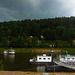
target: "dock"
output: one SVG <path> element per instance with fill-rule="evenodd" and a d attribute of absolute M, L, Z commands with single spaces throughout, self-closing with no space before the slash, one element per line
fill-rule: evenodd
<path fill-rule="evenodd" d="M 75 70 L 75 66 L 69 65 L 67 65 L 59 61 L 54 61 L 54 63 L 60 66 L 61 66 L 68 68 L 73 69 Z"/>

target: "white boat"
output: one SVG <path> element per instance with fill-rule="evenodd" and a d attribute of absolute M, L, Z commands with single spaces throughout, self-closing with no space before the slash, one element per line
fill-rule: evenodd
<path fill-rule="evenodd" d="M 64 55 L 60 56 L 60 61 L 63 62 L 71 62 L 69 61 L 74 62 L 75 62 L 75 56 L 71 55 Z"/>
<path fill-rule="evenodd" d="M 11 54 L 15 54 L 15 50 L 9 50 L 8 53 Z"/>
<path fill-rule="evenodd" d="M 15 54 L 15 50 L 6 50 L 2 53 L 7 54 Z"/>
<path fill-rule="evenodd" d="M 53 56 L 44 54 L 42 55 L 37 55 L 37 57 L 33 57 L 35 58 L 29 60 L 30 63 L 35 64 L 40 64 L 40 63 L 44 64 L 48 63 L 52 63 L 52 57 Z"/>
<path fill-rule="evenodd" d="M 57 62 L 57 59 L 54 59 L 54 62 L 60 66 L 67 67 L 68 68 L 75 69 L 75 56 L 67 54 L 68 55 L 61 55 L 59 56 L 59 60 Z"/>
<path fill-rule="evenodd" d="M 14 50 L 11 48 L 10 50 L 6 50 L 2 53 L 7 54 L 15 54 L 15 50 Z"/>
<path fill-rule="evenodd" d="M 53 54 L 56 54 L 54 55 L 59 54 L 58 52 L 54 52 L 53 48 L 52 50 L 48 55 L 44 54 L 42 55 L 38 55 L 32 59 L 29 60 L 30 63 L 35 64 L 47 64 L 50 63 L 48 64 L 53 65 L 54 64 L 53 59 Z"/>
<path fill-rule="evenodd" d="M 4 54 L 8 53 L 8 50 L 6 50 L 3 52 Z"/>

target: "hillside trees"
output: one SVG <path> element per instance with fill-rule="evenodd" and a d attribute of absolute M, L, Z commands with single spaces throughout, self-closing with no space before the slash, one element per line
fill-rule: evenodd
<path fill-rule="evenodd" d="M 45 19 L 35 20 L 37 19 L 32 20 L 28 19 L 19 21 L 20 20 L 16 21 L 0 22 L 0 47 L 12 47 L 10 46 L 15 47 L 39 47 L 37 46 L 42 47 L 46 46 L 49 47 L 46 45 L 52 44 L 52 43 L 56 45 L 56 47 L 59 47 L 57 46 L 62 47 L 60 46 L 65 47 L 63 46 L 67 47 L 65 46 L 69 47 L 73 45 L 72 42 L 73 39 L 74 41 L 75 37 L 75 17 L 60 17 L 56 18 L 51 18 Z M 30 36 L 31 36 L 33 36 L 32 41 L 31 43 L 31 40 Z M 41 34 L 44 38 L 45 39 L 41 39 Z"/>
<path fill-rule="evenodd" d="M 55 40 L 55 31 L 48 28 L 46 28 L 42 30 L 42 35 L 44 36 L 45 40 Z"/>

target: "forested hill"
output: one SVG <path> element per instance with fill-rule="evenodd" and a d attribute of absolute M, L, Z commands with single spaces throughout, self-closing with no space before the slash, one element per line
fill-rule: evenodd
<path fill-rule="evenodd" d="M 4 22 L 0 22 L 0 47 L 11 47 L 9 46 L 16 47 L 41 47 L 48 46 L 50 44 L 55 44 L 56 47 L 61 46 L 66 46 L 64 47 L 69 46 L 67 47 L 73 46 L 72 41 L 73 40 L 75 39 L 75 17 L 62 17 L 58 18 L 53 18 L 45 19 L 35 20 L 37 19 L 33 20 L 27 19 L 28 20 L 14 21 Z M 42 34 L 42 38 L 41 36 Z M 61 45 L 60 43 L 61 41 Z"/>

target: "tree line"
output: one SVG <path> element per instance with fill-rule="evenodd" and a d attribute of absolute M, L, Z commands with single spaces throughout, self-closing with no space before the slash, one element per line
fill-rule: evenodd
<path fill-rule="evenodd" d="M 0 47 L 28 47 L 26 48 L 33 47 L 49 47 L 49 45 L 54 44 L 56 48 L 57 47 L 74 47 L 74 41 L 73 41 L 75 38 L 75 17 L 56 17 L 56 18 L 40 19 L 36 20 L 38 19 L 30 20 L 32 19 L 28 19 L 15 21 L 0 22 Z"/>

